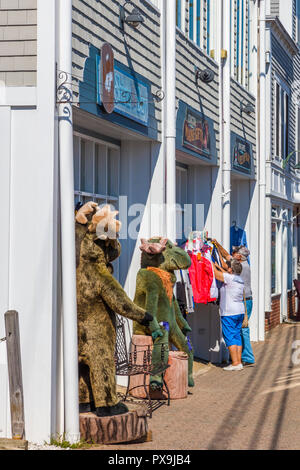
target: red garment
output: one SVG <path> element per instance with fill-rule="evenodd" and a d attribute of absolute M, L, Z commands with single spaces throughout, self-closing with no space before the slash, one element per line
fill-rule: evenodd
<path fill-rule="evenodd" d="M 213 280 L 213 272 L 211 262 L 202 255 L 198 260 L 198 255 L 189 253 L 192 263 L 189 269 L 189 273 L 192 286 L 194 302 L 197 303 L 207 304 L 208 303 L 217 300 L 216 298 L 211 298 L 210 294 L 210 290 Z"/>

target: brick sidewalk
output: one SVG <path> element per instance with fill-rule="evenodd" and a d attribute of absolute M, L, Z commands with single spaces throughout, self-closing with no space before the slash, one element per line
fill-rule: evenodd
<path fill-rule="evenodd" d="M 195 386 L 186 400 L 172 401 L 170 407 L 164 406 L 154 412 L 153 418 L 149 422 L 149 427 L 152 431 L 154 441 L 140 444 L 102 446 L 98 449 L 123 449 L 127 450 L 160 449 L 168 450 L 227 449 L 300 449 L 300 366 L 292 363 L 292 343 L 300 338 L 300 324 L 283 324 L 268 333 L 265 342 L 253 343 L 257 364 L 253 367 L 248 367 L 239 372 L 225 372 L 219 367 L 210 367 L 205 374 L 198 374 L 195 379 Z"/>

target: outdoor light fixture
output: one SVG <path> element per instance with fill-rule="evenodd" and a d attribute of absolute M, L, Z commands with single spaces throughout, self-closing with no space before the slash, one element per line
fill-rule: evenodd
<path fill-rule="evenodd" d="M 248 115 L 250 115 L 255 112 L 255 110 L 254 106 L 250 103 L 248 102 L 245 106 L 242 101 L 240 104 L 241 113 L 242 112 L 243 114 L 243 112 L 247 114 Z"/>
<path fill-rule="evenodd" d="M 213 71 L 209 69 L 205 69 L 201 71 L 200 69 L 196 67 L 195 77 L 196 81 L 197 84 L 199 79 L 200 80 L 203 82 L 208 84 L 214 80 L 215 75 L 214 71 Z"/>
<path fill-rule="evenodd" d="M 126 0 L 123 6 L 120 6 L 120 27 L 124 32 L 124 27 L 125 23 L 132 27 L 136 29 L 145 21 L 138 8 L 133 4 L 131 0 Z M 127 15 L 126 16 L 126 11 L 125 9 L 127 4 L 131 4 L 135 8 L 133 8 L 132 12 Z"/>

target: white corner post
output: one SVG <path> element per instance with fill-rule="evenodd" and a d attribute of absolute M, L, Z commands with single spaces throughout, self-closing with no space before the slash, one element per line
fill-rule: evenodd
<path fill-rule="evenodd" d="M 76 442 L 80 440 L 79 423 L 78 374 L 77 316 L 76 293 L 76 267 L 75 244 L 74 203 L 73 144 L 72 98 L 72 0 L 58 1 L 59 46 L 58 61 L 58 73 L 65 73 L 65 101 L 71 100 L 59 105 L 59 140 L 60 184 L 61 224 L 62 277 L 63 348 L 64 402 L 65 430 L 66 439 L 71 442 Z"/>
<path fill-rule="evenodd" d="M 266 253 L 266 135 L 269 135 L 266 132 L 266 65 L 265 61 L 266 49 L 266 29 L 265 25 L 266 11 L 266 4 L 265 0 L 259 0 L 259 21 L 258 64 L 258 72 L 259 76 L 258 85 L 258 130 L 259 134 L 258 143 L 258 155 L 257 157 L 259 169 L 259 258 L 259 285 L 258 308 L 259 313 L 258 324 L 258 334 L 259 340 L 264 340 L 265 330 L 265 297 Z M 270 232 L 267 236 L 271 236 Z"/>
<path fill-rule="evenodd" d="M 222 12 L 221 17 L 223 20 L 223 26 L 222 49 L 227 52 L 227 58 L 222 60 L 222 70 L 221 79 L 223 83 L 220 92 L 222 95 L 221 99 L 222 111 L 222 124 L 222 158 L 221 158 L 223 178 L 223 245 L 225 249 L 230 250 L 230 227 L 231 223 L 230 219 L 231 215 L 231 123 L 230 112 L 231 68 L 231 0 L 224 0 L 221 4 Z"/>
<path fill-rule="evenodd" d="M 166 193 L 166 221 L 167 237 L 174 241 L 176 238 L 176 0 L 170 0 L 166 2 L 163 2 L 165 10 L 164 13 L 164 25 L 163 29 L 165 33 L 165 78 L 164 82 L 165 90 L 164 110 L 165 142 L 165 167 L 166 171 L 165 175 Z"/>

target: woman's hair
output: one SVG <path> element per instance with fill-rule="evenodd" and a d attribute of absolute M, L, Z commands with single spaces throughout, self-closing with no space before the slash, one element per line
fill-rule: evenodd
<path fill-rule="evenodd" d="M 242 272 L 242 265 L 238 260 L 234 259 L 231 262 L 231 267 L 234 274 L 240 275 Z"/>

